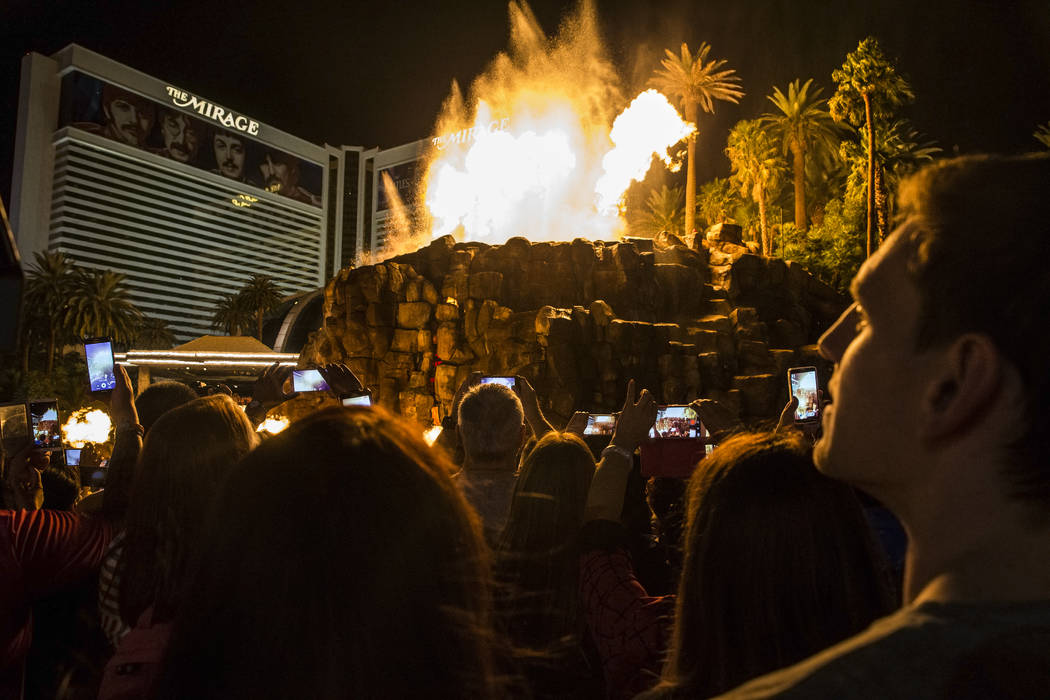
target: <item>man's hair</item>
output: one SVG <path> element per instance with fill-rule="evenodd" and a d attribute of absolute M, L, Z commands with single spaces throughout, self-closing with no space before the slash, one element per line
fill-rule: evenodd
<path fill-rule="evenodd" d="M 504 385 L 489 383 L 475 386 L 464 397 L 458 409 L 457 423 L 465 455 L 472 465 L 501 465 L 514 458 L 521 446 L 521 434 L 524 418 L 521 402 L 515 393 Z"/>
<path fill-rule="evenodd" d="M 60 464 L 51 464 L 42 472 L 41 477 L 44 495 L 43 509 L 49 510 L 72 511 L 77 501 L 81 485 L 79 467 Z"/>
<path fill-rule="evenodd" d="M 1050 154 L 1031 154 L 1022 156 L 973 156 L 946 160 L 923 169 L 903 184 L 900 191 L 901 213 L 913 223 L 907 242 L 911 248 L 910 273 L 920 295 L 917 348 L 926 349 L 968 332 L 985 333 L 1020 374 L 1025 390 L 1025 420 L 1018 438 L 1007 445 L 1012 464 L 1005 473 L 1013 496 L 1045 508 L 1050 502 L 1050 443 L 1040 433 L 1050 420 L 1050 330 L 1044 316 L 1050 292 Z"/>
<path fill-rule="evenodd" d="M 161 415 L 172 409 L 198 398 L 196 392 L 188 386 L 182 383 L 174 381 L 162 381 L 150 385 L 137 397 L 135 401 L 140 423 L 147 432 Z"/>

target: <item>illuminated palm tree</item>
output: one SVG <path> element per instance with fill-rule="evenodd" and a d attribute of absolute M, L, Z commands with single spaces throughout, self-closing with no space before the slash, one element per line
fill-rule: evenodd
<path fill-rule="evenodd" d="M 762 128 L 760 120 L 743 120 L 735 125 L 729 135 L 726 152 L 731 164 L 733 181 L 739 188 L 742 194 L 749 196 L 756 202 L 759 208 L 762 253 L 767 256 L 772 254 L 772 237 L 768 226 L 767 209 L 768 196 L 779 186 L 783 166 L 778 154 L 778 144 L 771 134 Z"/>
<path fill-rule="evenodd" d="M 125 284 L 125 275 L 110 270 L 88 269 L 75 273 L 74 292 L 66 311 L 66 322 L 74 333 L 83 337 L 109 337 L 119 343 L 130 343 L 134 339 L 143 316 L 129 298 L 129 291 Z"/>
<path fill-rule="evenodd" d="M 767 96 L 780 113 L 768 113 L 762 116 L 763 123 L 769 125 L 780 138 L 782 143 L 782 152 L 785 156 L 790 152 L 793 158 L 794 212 L 795 227 L 804 232 L 807 227 L 805 181 L 806 153 L 812 149 L 819 148 L 829 151 L 833 149 L 837 136 L 836 126 L 825 106 L 826 100 L 820 98 L 823 89 L 818 87 L 810 93 L 811 79 L 802 84 L 797 80 L 790 82 L 786 95 L 778 87 L 773 88 L 773 95 Z"/>
<path fill-rule="evenodd" d="M 665 185 L 659 190 L 652 190 L 647 199 L 644 212 L 635 219 L 635 226 L 639 232 L 653 237 L 664 230 L 678 236 L 682 234 L 683 217 L 682 200 L 682 187 L 669 187 Z"/>
<path fill-rule="evenodd" d="M 662 69 L 657 71 L 649 84 L 671 99 L 679 102 L 684 112 L 685 120 L 696 126 L 699 108 L 708 113 L 713 113 L 715 100 L 737 103 L 744 93 L 739 86 L 740 80 L 733 69 L 723 69 L 726 60 L 708 60 L 709 46 L 705 41 L 699 47 L 694 58 L 685 42 L 681 45 L 680 56 L 666 49 L 666 58 L 661 61 Z M 696 175 L 695 152 L 696 132 L 687 139 L 687 174 L 685 196 L 685 234 L 690 236 L 694 232 L 696 200 Z"/>
<path fill-rule="evenodd" d="M 254 315 L 247 305 L 244 296 L 240 293 L 223 295 L 216 306 L 211 325 L 217 329 L 225 331 L 228 336 L 241 335 L 246 329 L 250 328 L 254 319 Z"/>
<path fill-rule="evenodd" d="M 732 214 L 741 203 L 736 189 L 728 178 L 715 178 L 701 187 L 698 197 L 698 208 L 702 220 L 708 226 L 726 222 L 732 218 Z"/>
<path fill-rule="evenodd" d="M 49 380 L 52 373 L 56 349 L 59 343 L 68 340 L 72 334 L 66 321 L 66 309 L 74 292 L 77 269 L 74 262 L 60 252 L 54 251 L 36 252 L 34 264 L 28 270 L 26 285 L 25 308 L 32 311 L 26 314 L 24 345 L 27 352 L 34 327 L 47 336 L 46 374 Z"/>
<path fill-rule="evenodd" d="M 884 124 L 891 118 L 889 111 L 915 98 L 909 84 L 896 71 L 895 67 L 885 55 L 874 36 L 862 40 L 855 51 L 847 55 L 846 60 L 841 68 L 833 71 L 832 77 L 839 87 L 829 102 L 830 113 L 836 121 L 846 121 L 860 130 L 874 147 L 867 149 L 867 254 L 869 258 L 874 248 L 874 235 L 876 230 L 875 173 L 876 152 L 879 146 L 879 135 L 874 133 L 876 124 L 880 121 Z"/>

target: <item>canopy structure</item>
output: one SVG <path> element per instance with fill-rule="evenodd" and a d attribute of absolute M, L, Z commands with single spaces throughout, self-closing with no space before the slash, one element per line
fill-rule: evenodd
<path fill-rule="evenodd" d="M 142 350 L 130 349 L 125 353 L 115 353 L 115 360 L 120 363 L 139 368 L 139 387 L 148 384 L 150 375 L 158 374 L 186 381 L 218 382 L 231 380 L 237 382 L 246 380 L 275 363 L 285 366 L 295 366 L 299 357 L 298 353 L 277 353 L 254 337 L 246 336 L 221 336 L 205 335 L 169 350 Z"/>

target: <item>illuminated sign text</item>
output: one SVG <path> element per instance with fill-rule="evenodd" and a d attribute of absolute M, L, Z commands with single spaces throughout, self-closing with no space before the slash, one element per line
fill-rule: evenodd
<path fill-rule="evenodd" d="M 225 127 L 252 135 L 259 135 L 259 122 L 217 106 L 207 101 L 174 87 L 166 86 L 166 90 L 174 105 L 181 108 L 188 108 L 207 118 L 217 122 Z"/>
<path fill-rule="evenodd" d="M 456 132 L 435 137 L 432 140 L 432 144 L 439 150 L 444 150 L 449 144 L 462 144 L 475 141 L 483 134 L 492 134 L 498 131 L 505 131 L 508 127 L 510 119 L 506 117 L 499 120 L 493 120 L 486 126 L 477 126 L 461 130 Z"/>

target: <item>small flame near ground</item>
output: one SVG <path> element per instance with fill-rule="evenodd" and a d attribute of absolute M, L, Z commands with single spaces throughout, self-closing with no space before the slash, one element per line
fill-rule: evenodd
<path fill-rule="evenodd" d="M 435 424 L 424 432 L 423 437 L 427 445 L 433 445 L 443 430 L 441 424 Z"/>
<path fill-rule="evenodd" d="M 62 433 L 66 444 L 75 448 L 83 448 L 89 443 L 101 444 L 107 442 L 112 428 L 112 422 L 109 415 L 104 410 L 83 408 L 73 412 L 62 428 Z"/>
<path fill-rule="evenodd" d="M 289 419 L 279 416 L 265 418 L 257 428 L 257 432 L 264 432 L 275 435 L 286 429 L 290 423 Z"/>

